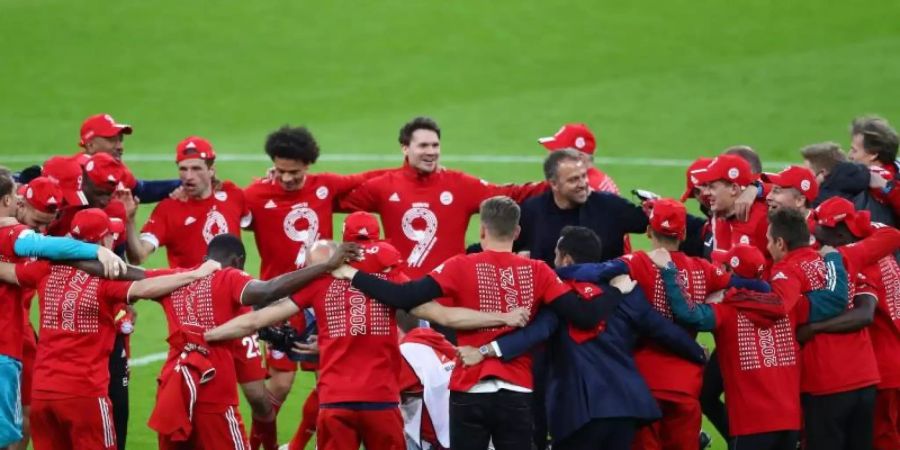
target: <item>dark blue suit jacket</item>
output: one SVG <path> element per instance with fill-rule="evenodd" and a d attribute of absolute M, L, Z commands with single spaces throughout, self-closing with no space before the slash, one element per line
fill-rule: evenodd
<path fill-rule="evenodd" d="M 629 417 L 650 421 L 658 419 L 661 413 L 646 384 L 636 367 L 633 357 L 634 348 L 640 336 L 650 337 L 675 352 L 700 364 L 705 360 L 702 348 L 683 330 L 654 311 L 639 289 L 635 289 L 622 302 L 612 317 L 607 321 L 605 330 L 592 340 L 578 344 L 569 336 L 567 324 L 549 309 L 543 309 L 529 326 L 497 339 L 503 359 L 510 359 L 527 352 L 535 345 L 548 339 L 547 360 L 549 375 L 546 394 L 546 404 L 549 429 L 554 441 L 564 439 L 593 419 L 620 417 Z"/>

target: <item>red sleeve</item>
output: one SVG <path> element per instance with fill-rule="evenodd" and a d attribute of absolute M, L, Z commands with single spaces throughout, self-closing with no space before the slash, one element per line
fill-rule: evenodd
<path fill-rule="evenodd" d="M 529 198 L 543 193 L 548 187 L 547 182 L 534 182 L 522 184 L 511 184 L 497 185 L 461 172 L 458 182 L 465 187 L 467 194 L 474 204 L 470 206 L 477 212 L 481 202 L 491 197 L 498 196 L 508 196 L 518 203 L 520 203 Z"/>
<path fill-rule="evenodd" d="M 789 270 L 783 266 L 775 266 L 772 270 L 773 274 L 770 281 L 772 291 L 781 298 L 785 306 L 785 311 L 789 313 L 797 308 L 796 312 L 799 317 L 805 319 L 808 315 L 808 303 L 805 303 L 806 308 L 797 305 L 803 297 L 802 290 L 802 286 L 796 274 Z M 800 320 L 801 323 L 807 320 Z"/>
<path fill-rule="evenodd" d="M 453 299 L 453 304 L 457 303 L 457 296 L 460 292 L 461 283 L 465 281 L 463 277 L 466 264 L 466 255 L 457 255 L 447 260 L 429 273 L 429 276 L 435 280 L 441 288 L 445 297 Z"/>
<path fill-rule="evenodd" d="M 854 296 L 866 294 L 876 298 L 877 299 L 879 298 L 878 293 L 878 289 L 876 285 L 863 273 L 859 273 L 856 280 L 851 280 L 854 284 Z"/>
<path fill-rule="evenodd" d="M 696 258 L 700 263 L 705 275 L 705 279 L 707 280 L 707 294 L 727 288 L 730 282 L 731 277 L 730 273 L 726 271 L 720 266 L 714 265 L 707 261 L 699 258 Z"/>
<path fill-rule="evenodd" d="M 342 197 L 349 193 L 366 182 L 368 180 L 376 178 L 395 169 L 378 169 L 355 174 L 348 175 L 332 174 L 320 174 L 320 176 L 328 177 L 328 181 L 335 196 L 336 197 Z"/>
<path fill-rule="evenodd" d="M 111 304 L 126 303 L 128 299 L 128 294 L 133 282 L 129 281 L 103 280 L 101 281 L 99 297 L 104 303 Z"/>
<path fill-rule="evenodd" d="M 892 227 L 883 226 L 878 228 L 869 236 L 864 239 L 852 244 L 841 247 L 840 251 L 845 258 L 856 265 L 853 266 L 861 269 L 877 263 L 881 259 L 891 254 L 900 248 L 900 231 Z"/>
<path fill-rule="evenodd" d="M 49 275 L 51 267 L 50 262 L 45 260 L 35 260 L 30 262 L 15 264 L 15 272 L 18 282 L 21 287 L 33 289 L 37 288 L 43 278 Z"/>
<path fill-rule="evenodd" d="M 312 307 L 316 298 L 320 297 L 320 293 L 323 280 L 327 280 L 330 284 L 332 278 L 326 277 L 317 280 L 298 291 L 290 297 L 291 301 L 295 303 L 301 310 Z"/>
<path fill-rule="evenodd" d="M 888 205 L 890 205 L 896 215 L 900 216 L 900 180 L 895 180 L 892 188 L 885 197 L 885 200 Z"/>
<path fill-rule="evenodd" d="M 556 274 L 553 270 L 542 261 L 536 261 L 533 265 L 535 268 L 535 295 L 544 303 L 549 303 L 567 292 L 571 291 L 571 287 L 563 282 Z"/>
<path fill-rule="evenodd" d="M 348 212 L 357 211 L 378 212 L 379 207 L 378 194 L 378 181 L 386 179 L 386 176 L 381 176 L 367 181 L 359 185 L 339 200 L 339 210 Z"/>
<path fill-rule="evenodd" d="M 0 255 L 11 257 L 16 256 L 14 247 L 16 241 L 22 233 L 27 231 L 30 229 L 23 225 L 17 225 L 6 228 L 0 236 Z"/>
<path fill-rule="evenodd" d="M 254 278 L 242 270 L 232 269 L 234 270 L 227 270 L 223 275 L 222 283 L 226 288 L 229 295 L 228 299 L 230 304 L 238 306 L 242 306 L 242 295 L 247 285 L 254 280 Z"/>
<path fill-rule="evenodd" d="M 141 230 L 141 234 L 151 234 L 155 239 L 159 247 L 165 246 L 167 242 L 166 222 L 165 220 L 167 205 L 171 203 L 165 199 L 164 201 L 159 203 L 152 211 L 147 221 Z"/>

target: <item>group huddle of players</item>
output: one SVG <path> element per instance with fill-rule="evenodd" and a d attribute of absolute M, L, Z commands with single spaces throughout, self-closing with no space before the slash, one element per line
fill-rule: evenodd
<path fill-rule="evenodd" d="M 620 195 L 614 181 L 592 164 L 596 138 L 584 124 L 570 124 L 539 142 L 550 151 L 540 183 L 497 185 L 440 165 L 441 130 L 433 120 L 419 116 L 401 127 L 402 166 L 349 175 L 309 172 L 321 151 L 307 128 L 286 126 L 271 133 L 264 144 L 273 167 L 244 188 L 216 176 L 216 150 L 209 140 L 192 135 L 176 145 L 177 180 L 138 180 L 127 167 L 123 141 L 133 130 L 104 113 L 84 120 L 78 154 L 58 156 L 18 173 L 0 172 L 0 448 L 70 449 L 123 449 L 127 438 L 129 335 L 140 325 L 131 303 L 141 298 L 159 302 L 167 318 L 169 353 L 159 377 L 156 401 L 149 422 L 161 449 L 277 449 L 276 418 L 299 369 L 316 371 L 317 383 L 306 400 L 296 433 L 286 449 L 303 449 L 314 435 L 319 449 L 525 449 L 529 448 L 698 449 L 703 413 L 735 449 L 900 449 L 900 270 L 894 253 L 900 248 L 897 134 L 883 118 L 866 117 L 853 121 L 849 157 L 833 142 L 802 149 L 804 164 L 765 174 L 754 150 L 742 146 L 694 162 L 687 170 L 687 188 L 680 201 L 640 191 L 639 229 L 648 235 L 653 250 L 631 252 L 626 229 L 615 239 L 619 254 L 604 254 L 609 233 L 592 202 Z M 259 280 L 246 274 L 241 230 L 252 230 L 261 261 Z M 137 266 L 164 246 L 169 268 L 149 270 Z M 465 234 L 473 215 L 480 216 L 480 245 L 466 249 Z M 239 387 L 253 410 L 249 435 L 237 408 Z M 710 356 L 694 341 L 699 330 L 713 332 L 717 350 Z M 346 212 L 341 243 L 333 241 L 333 214 Z M 145 224 L 136 223 L 138 204 L 157 203 Z M 530 248 L 554 247 L 548 259 L 530 259 Z M 682 202 L 695 198 L 705 215 L 690 216 Z M 522 218 L 525 209 L 546 223 L 536 229 Z M 32 326 L 29 311 L 37 294 L 40 321 Z"/>

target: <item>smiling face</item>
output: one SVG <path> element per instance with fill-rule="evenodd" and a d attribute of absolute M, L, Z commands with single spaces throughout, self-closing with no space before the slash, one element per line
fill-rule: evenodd
<path fill-rule="evenodd" d="M 771 192 L 767 195 L 766 200 L 769 210 L 770 211 L 774 211 L 780 208 L 789 208 L 804 211 L 806 204 L 806 199 L 797 189 L 778 186 L 773 186 Z"/>
<path fill-rule="evenodd" d="M 409 144 L 402 146 L 403 152 L 410 166 L 422 173 L 432 173 L 437 169 L 440 155 L 440 138 L 436 132 L 428 129 L 417 129 L 412 133 Z"/>
<path fill-rule="evenodd" d="M 285 191 L 294 191 L 298 190 L 302 187 L 310 165 L 298 160 L 275 157 L 273 159 L 274 171 L 273 176 Z"/>
<path fill-rule="evenodd" d="M 555 199 L 561 207 L 572 207 L 583 204 L 586 202 L 590 192 L 587 181 L 587 168 L 582 160 L 578 159 L 563 159 L 558 163 L 555 176 L 550 178 L 549 182 Z"/>
<path fill-rule="evenodd" d="M 112 137 L 96 136 L 85 144 L 85 153 L 92 155 L 98 153 L 106 153 L 112 156 L 117 160 L 121 160 L 124 150 L 124 144 L 123 146 L 124 137 L 121 133 Z"/>
<path fill-rule="evenodd" d="M 735 184 L 721 180 L 717 180 L 705 185 L 700 186 L 701 192 L 701 196 L 709 199 L 709 206 L 712 211 L 719 214 L 726 214 L 730 212 L 734 205 L 735 201 L 740 194 L 740 187 Z"/>

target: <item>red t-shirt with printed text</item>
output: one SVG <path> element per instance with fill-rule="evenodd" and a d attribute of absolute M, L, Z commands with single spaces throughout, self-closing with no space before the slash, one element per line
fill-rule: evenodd
<path fill-rule="evenodd" d="M 485 312 L 507 312 L 516 308 L 525 308 L 530 311 L 532 320 L 539 307 L 570 291 L 570 287 L 560 280 L 552 269 L 542 261 L 529 259 L 507 252 L 488 251 L 481 253 L 455 256 L 436 268 L 429 274 L 440 286 L 445 296 L 441 301 L 449 306 L 464 307 Z M 533 385 L 531 356 L 526 354 L 505 362 L 498 358 L 490 358 L 473 367 L 455 366 L 449 386 L 451 391 L 466 391 L 485 378 L 495 378 L 530 389 Z M 458 345 L 478 348 L 511 331 L 511 327 L 505 326 L 472 330 L 457 330 Z"/>
<path fill-rule="evenodd" d="M 170 336 L 174 335 L 182 326 L 208 331 L 241 314 L 243 306 L 241 300 L 245 288 L 254 278 L 239 269 L 227 267 L 176 290 L 158 301 L 165 311 Z M 197 397 L 197 410 L 208 412 L 222 412 L 225 407 L 238 405 L 237 382 L 234 361 L 234 341 L 225 341 L 207 344 L 210 351 L 208 358 L 216 370 L 215 378 L 199 386 Z M 175 366 L 182 349 L 170 347 L 163 373 Z M 157 271 L 152 275 L 163 275 L 167 271 Z"/>
<path fill-rule="evenodd" d="M 177 268 L 196 267 L 203 263 L 209 242 L 217 235 L 228 233 L 240 238 L 241 230 L 241 219 L 248 215 L 243 193 L 240 189 L 230 182 L 225 182 L 221 191 L 217 191 L 205 199 L 190 199 L 186 201 L 171 199 L 165 199 L 156 206 L 141 231 L 141 239 L 153 243 L 157 248 L 166 247 L 169 267 Z"/>
<path fill-rule="evenodd" d="M 772 260 L 767 248 L 768 208 L 765 201 L 757 201 L 751 206 L 748 221 L 742 221 L 734 217 L 727 218 L 717 217 L 710 220 L 714 246 L 713 253 L 720 252 L 726 252 L 736 245 L 745 244 L 753 246 L 760 250 L 766 258 L 768 267 L 772 266 Z"/>
<path fill-rule="evenodd" d="M 734 436 L 739 436 L 783 430 L 797 430 L 801 428 L 799 351 L 790 318 L 786 315 L 768 328 L 762 328 L 754 324 L 746 315 L 727 303 L 710 304 L 715 314 L 716 326 L 714 331 L 718 358 L 722 372 L 729 422 L 729 432 Z"/>
<path fill-rule="evenodd" d="M 352 402 L 399 403 L 398 375 L 401 363 L 394 309 L 372 299 L 350 285 L 350 280 L 338 280 L 329 275 L 316 280 L 292 296 L 291 300 L 301 309 L 312 307 L 317 318 L 320 355 L 317 387 L 320 404 Z M 401 282 L 408 280 L 401 272 L 394 270 L 388 273 L 376 275 L 390 281 Z"/>
<path fill-rule="evenodd" d="M 655 343 L 646 342 L 635 350 L 635 361 L 638 369 L 657 398 L 671 392 L 677 396 L 688 395 L 695 397 L 699 395 L 702 384 L 703 367 L 674 354 Z M 702 304 L 711 293 L 726 288 L 730 281 L 730 275 L 722 269 L 701 258 L 690 257 L 681 252 L 669 252 L 677 271 L 677 280 L 689 304 Z M 627 264 L 631 276 L 640 287 L 653 308 L 664 317 L 672 321 L 673 315 L 667 299 L 664 283 L 657 267 L 645 252 L 640 251 L 620 258 Z M 687 330 L 692 336 L 696 336 L 696 330 Z"/>
<path fill-rule="evenodd" d="M 359 210 L 378 213 L 381 218 L 386 240 L 399 250 L 407 261 L 406 274 L 412 278 L 420 278 L 449 258 L 465 252 L 465 234 L 472 216 L 478 212 L 482 201 L 493 196 L 506 195 L 520 202 L 531 196 L 539 194 L 546 189 L 546 183 L 531 183 L 523 185 L 495 185 L 462 172 L 442 168 L 431 174 L 421 174 L 405 163 L 402 168 L 390 171 L 361 185 L 347 196 L 341 203 L 341 208 L 353 211 Z"/>
<path fill-rule="evenodd" d="M 37 261 L 16 265 L 16 276 L 23 287 L 36 288 L 39 294 L 40 316 L 40 343 L 37 351 L 33 379 L 33 399 L 53 399 L 75 397 L 103 397 L 108 394 L 109 380 L 108 364 L 116 333 L 113 316 L 120 306 L 127 301 L 131 282 L 108 280 L 93 276 L 69 266 L 52 264 L 47 261 Z"/>

